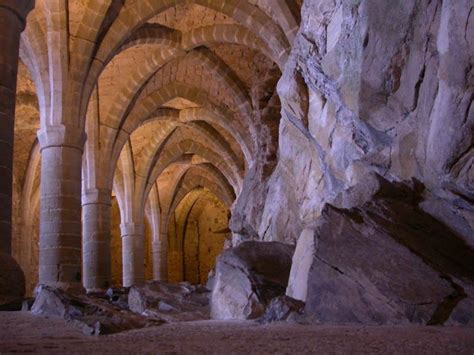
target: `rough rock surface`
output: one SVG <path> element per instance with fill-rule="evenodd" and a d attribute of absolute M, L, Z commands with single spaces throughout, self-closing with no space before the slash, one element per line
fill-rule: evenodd
<path fill-rule="evenodd" d="M 164 321 L 154 318 L 141 317 L 127 310 L 112 304 L 103 298 L 83 295 L 76 295 L 68 293 L 61 289 L 40 285 L 37 290 L 36 298 L 31 310 L 33 314 L 63 319 L 71 323 L 82 331 L 85 335 L 101 335 L 115 333 L 127 330 L 141 328 L 154 325 L 159 325 L 164 323 Z"/>
<path fill-rule="evenodd" d="M 244 242 L 237 247 L 226 250 L 218 257 L 213 291 L 211 301 L 211 318 L 216 319 L 253 319 L 261 316 L 272 299 L 285 293 L 288 282 L 292 256 L 294 251 L 292 246 L 276 242 L 263 243 L 259 242 Z"/>
<path fill-rule="evenodd" d="M 294 299 L 285 295 L 274 298 L 267 307 L 265 313 L 259 320 L 259 322 L 264 324 L 279 321 L 296 321 L 301 318 L 305 307 L 305 303 L 299 300 Z"/>
<path fill-rule="evenodd" d="M 459 236 L 448 227 L 423 211 L 417 204 L 423 193 L 423 187 L 418 183 L 394 185 L 381 179 L 379 189 L 372 200 L 360 207 L 351 209 L 340 209 L 327 205 L 314 229 L 314 251 L 312 265 L 307 276 L 308 281 L 305 314 L 309 321 L 317 323 L 402 324 L 409 322 L 421 324 L 444 324 L 451 316 L 453 324 L 472 324 L 473 307 L 471 290 L 474 280 L 474 253 Z"/>
<path fill-rule="evenodd" d="M 17 262 L 11 256 L 4 253 L 0 253 L 0 310 L 20 310 L 22 305 L 23 297 L 25 293 L 25 278 L 23 272 Z"/>
<path fill-rule="evenodd" d="M 141 284 L 132 286 L 129 291 L 128 298 L 128 304 L 131 311 L 142 315 L 155 317 L 166 320 L 167 322 L 199 320 L 210 319 L 209 301 L 210 291 L 202 286 L 195 286 L 185 282 L 174 284 L 157 281 L 151 281 Z"/>
<path fill-rule="evenodd" d="M 310 229 L 305 229 L 300 236 L 293 256 L 292 263 L 288 285 L 286 292 L 286 295 L 297 300 L 306 301 L 308 278 L 309 271 L 313 261 L 315 249 L 314 236 L 314 230 Z"/>
<path fill-rule="evenodd" d="M 401 1 L 383 0 L 379 1 L 305 0 L 302 9 L 302 23 L 278 87 L 282 108 L 277 166 L 269 179 L 247 177 L 232 214 L 231 228 L 235 234 L 244 233 L 254 240 L 296 241 L 302 230 L 311 225 L 320 214 L 325 204 L 329 203 L 345 208 L 361 205 L 372 198 L 373 173 L 377 173 L 392 181 L 401 181 L 415 178 L 422 182 L 431 196 L 425 206 L 426 210 L 453 228 L 470 244 L 474 244 L 473 170 L 474 108 L 473 102 L 474 72 L 472 59 L 474 54 L 474 24 L 471 0 Z"/>
<path fill-rule="evenodd" d="M 302 235 L 294 260 L 293 272 L 287 295 L 307 301 L 306 309 L 320 322 L 355 322 L 372 324 L 413 322 L 422 323 L 470 323 L 471 293 L 474 235 L 474 65 L 474 8 L 471 0 L 408 1 L 383 1 L 305 0 L 302 9 L 301 25 L 277 89 L 282 106 L 279 133 L 278 162 L 270 177 L 261 180 L 262 174 L 248 175 L 232 212 L 231 228 L 234 233 L 234 245 L 246 239 L 294 243 Z M 380 176 L 393 184 L 416 179 L 423 188 L 422 194 L 412 189 L 413 201 L 397 187 L 393 196 L 380 198 Z M 317 225 L 314 245 L 304 235 Z M 311 255 L 319 256 L 311 263 Z"/>

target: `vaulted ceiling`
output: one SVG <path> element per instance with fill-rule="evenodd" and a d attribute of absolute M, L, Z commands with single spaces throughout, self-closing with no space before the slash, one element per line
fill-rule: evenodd
<path fill-rule="evenodd" d="M 19 89 L 34 98 L 30 101 L 19 99 L 17 109 L 16 135 L 18 146 L 15 150 L 15 179 L 19 187 L 30 186 L 23 198 L 38 199 L 37 185 L 30 180 L 38 180 L 39 149 L 34 148 L 36 129 L 67 122 L 85 128 L 87 135 L 83 161 L 83 191 L 90 189 L 112 189 L 120 205 L 122 224 L 152 218 L 150 210 L 164 222 L 184 197 L 194 190 L 204 188 L 215 194 L 229 209 L 241 190 L 244 177 L 250 166 L 267 154 L 275 154 L 278 140 L 279 102 L 276 85 L 298 29 L 300 4 L 292 0 L 199 0 L 187 1 L 165 0 L 83 0 L 53 1 L 37 0 L 21 39 Z"/>

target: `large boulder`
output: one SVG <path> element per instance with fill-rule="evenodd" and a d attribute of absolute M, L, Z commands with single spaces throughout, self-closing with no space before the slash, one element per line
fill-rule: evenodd
<path fill-rule="evenodd" d="M 256 242 L 251 241 L 243 243 L 237 247 L 224 251 L 218 258 L 216 266 L 216 272 L 211 301 L 211 318 L 216 319 L 255 319 L 263 314 L 267 306 L 273 298 L 284 295 L 288 281 L 294 247 L 279 242 Z"/>
<path fill-rule="evenodd" d="M 305 316 L 313 323 L 402 324 L 406 323 L 431 324 L 443 324 L 449 319 L 451 324 L 468 324 L 472 322 L 473 304 L 469 299 L 474 278 L 474 252 L 451 230 L 418 207 L 423 194 L 422 186 L 418 184 L 391 184 L 382 180 L 380 189 L 371 201 L 358 208 L 348 209 L 338 209 L 328 205 L 313 230 L 314 246 L 311 268 L 299 268 L 303 272 L 293 278 L 307 279 L 307 288 Z M 308 245 L 306 238 L 302 238 L 301 243 Z"/>
<path fill-rule="evenodd" d="M 185 282 L 174 284 L 158 281 L 150 281 L 144 283 L 132 286 L 129 291 L 128 298 L 128 306 L 131 311 L 146 316 L 153 316 L 168 321 L 166 322 L 199 320 L 209 319 L 209 301 L 210 291 L 204 287 L 192 285 Z"/>
<path fill-rule="evenodd" d="M 0 253 L 0 310 L 20 310 L 22 306 L 22 303 L 25 292 L 25 279 L 24 274 L 20 267 L 13 257 L 4 253 Z"/>

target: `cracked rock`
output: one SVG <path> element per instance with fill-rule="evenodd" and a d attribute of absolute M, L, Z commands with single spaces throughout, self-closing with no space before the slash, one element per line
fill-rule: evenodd
<path fill-rule="evenodd" d="M 359 208 L 340 209 L 327 205 L 313 230 L 314 248 L 312 263 L 307 275 L 295 275 L 307 279 L 307 290 L 305 317 L 312 323 L 361 324 L 444 324 L 449 318 L 452 323 L 468 324 L 472 322 L 473 306 L 464 289 L 472 286 L 474 278 L 474 253 L 456 233 L 418 207 L 424 189 L 416 183 L 393 184 L 381 179 L 381 187 L 372 200 Z"/>
<path fill-rule="evenodd" d="M 244 242 L 237 247 L 224 251 L 217 259 L 215 281 L 211 301 L 211 315 L 213 319 L 254 319 L 264 314 L 266 307 L 273 298 L 284 295 L 288 281 L 294 247 L 279 242 Z"/>

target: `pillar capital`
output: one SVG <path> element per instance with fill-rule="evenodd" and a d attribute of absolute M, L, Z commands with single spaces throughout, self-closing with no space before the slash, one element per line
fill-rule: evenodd
<path fill-rule="evenodd" d="M 76 127 L 70 127 L 62 125 L 54 125 L 41 128 L 38 132 L 38 139 L 40 144 L 41 150 L 52 147 L 66 147 L 75 148 L 83 152 L 84 144 L 86 140 L 86 135 L 84 129 Z"/>
<path fill-rule="evenodd" d="M 30 11 L 34 8 L 35 0 L 0 0 L 0 10 L 5 9 L 13 13 L 19 20 L 22 25 L 22 31 L 26 25 L 26 18 Z"/>
<path fill-rule="evenodd" d="M 121 234 L 122 237 L 137 235 L 143 235 L 144 233 L 144 224 L 132 223 L 122 223 L 124 224 L 120 224 Z"/>
<path fill-rule="evenodd" d="M 89 189 L 83 190 L 82 195 L 82 207 L 90 204 L 98 204 L 111 206 L 112 196 L 112 190 L 105 188 L 91 188 Z"/>

